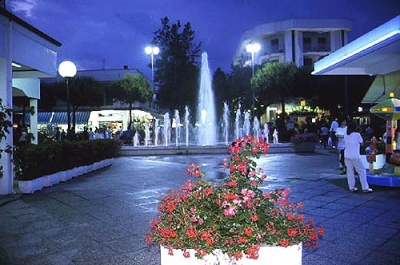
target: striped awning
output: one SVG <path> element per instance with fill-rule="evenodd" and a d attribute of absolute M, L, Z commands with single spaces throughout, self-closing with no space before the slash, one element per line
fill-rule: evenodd
<path fill-rule="evenodd" d="M 39 112 L 38 115 L 38 124 L 56 124 L 54 125 L 63 124 L 67 124 L 67 112 Z M 90 112 L 88 111 L 83 111 L 79 112 L 80 111 L 76 112 L 76 124 L 79 125 L 83 125 L 87 124 L 90 116 Z M 31 115 L 27 112 L 25 115 L 25 122 L 26 124 L 30 124 L 30 119 Z M 73 116 L 72 112 L 70 113 L 71 117 L 71 121 L 72 123 Z"/>

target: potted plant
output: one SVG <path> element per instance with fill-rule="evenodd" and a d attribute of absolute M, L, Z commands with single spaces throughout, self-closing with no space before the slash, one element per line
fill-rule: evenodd
<path fill-rule="evenodd" d="M 314 133 L 305 133 L 301 134 L 296 134 L 292 136 L 291 137 L 291 143 L 293 144 L 295 152 L 301 152 L 299 153 L 310 152 L 314 152 L 315 150 L 316 143 L 318 142 L 318 136 Z"/>
<path fill-rule="evenodd" d="M 289 190 L 277 190 L 264 193 L 260 188 L 266 176 L 262 169 L 258 168 L 254 159 L 259 158 L 261 153 L 266 154 L 270 146 L 261 139 L 257 139 L 246 136 L 235 141 L 229 148 L 231 156 L 230 160 L 224 160 L 224 166 L 229 173 L 227 178 L 219 182 L 209 181 L 197 165 L 188 165 L 186 172 L 197 180 L 189 180 L 177 190 L 170 190 L 160 202 L 158 206 L 159 213 L 155 219 L 151 221 L 151 227 L 147 234 L 147 241 L 150 247 L 154 243 L 161 245 L 161 265 L 172 264 L 231 264 L 230 262 L 244 262 L 234 264 L 264 264 L 267 258 L 269 262 L 275 257 L 267 251 L 292 250 L 294 254 L 285 254 L 277 259 L 277 264 L 301 264 L 302 244 L 306 248 L 316 248 L 318 239 L 323 233 L 323 228 L 315 227 L 312 220 L 305 221 L 304 216 L 298 209 L 303 207 L 303 203 L 292 203 L 288 201 Z M 294 261 L 285 260 L 294 257 Z"/>

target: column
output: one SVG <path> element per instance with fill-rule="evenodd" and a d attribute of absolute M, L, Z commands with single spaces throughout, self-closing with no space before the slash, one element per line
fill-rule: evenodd
<path fill-rule="evenodd" d="M 37 99 L 30 99 L 30 107 L 33 107 L 34 111 L 34 115 L 30 114 L 30 132 L 31 132 L 33 136 L 32 143 L 37 145 L 38 143 L 38 103 Z"/>
<path fill-rule="evenodd" d="M 7 108 L 12 108 L 12 82 L 11 49 L 11 32 L 12 26 L 10 22 L 6 39 L 6 58 L 0 58 L 0 86 L 6 89 L 0 89 L 0 97 L 2 100 L 2 104 Z M 13 194 L 13 177 L 12 154 L 2 152 L 1 156 L 0 165 L 3 167 L 2 178 L 0 178 L 0 195 Z M 11 127 L 9 131 L 10 132 L 6 135 L 6 139 L 1 141 L 0 148 L 4 149 L 8 146 L 13 146 L 13 131 Z M 12 116 L 7 118 L 12 122 Z"/>

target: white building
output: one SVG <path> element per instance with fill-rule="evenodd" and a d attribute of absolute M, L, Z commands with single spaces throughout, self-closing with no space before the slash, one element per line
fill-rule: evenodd
<path fill-rule="evenodd" d="M 270 62 L 292 62 L 299 66 L 308 66 L 312 67 L 315 62 L 334 51 L 335 51 L 347 44 L 348 40 L 348 33 L 351 29 L 351 21 L 344 19 L 292 19 L 279 22 L 268 23 L 260 25 L 248 30 L 243 33 L 237 49 L 233 59 L 233 65 L 246 66 L 251 66 L 251 54 L 246 51 L 246 45 L 253 43 L 259 43 L 261 47 L 260 51 L 254 54 L 254 65 L 260 65 Z"/>
<path fill-rule="evenodd" d="M 13 96 L 24 96 L 30 99 L 30 105 L 35 111 L 32 116 L 31 131 L 35 138 L 34 143 L 37 142 L 37 132 L 36 128 L 37 120 L 37 102 L 40 98 L 40 78 L 57 76 L 57 68 L 56 63 L 58 50 L 62 44 L 21 19 L 4 9 L 4 6 L 0 6 L 0 97 L 3 101 L 2 104 L 7 108 L 13 108 Z M 0 180 L 0 194 L 9 194 L 13 192 L 13 168 L 11 160 L 11 154 L 3 152 L 1 157 L 0 166 L 3 166 L 3 176 Z M 13 132 L 11 129 L 6 139 L 1 141 L 1 149 L 13 145 Z M 13 117 L 9 117 L 11 121 Z"/>

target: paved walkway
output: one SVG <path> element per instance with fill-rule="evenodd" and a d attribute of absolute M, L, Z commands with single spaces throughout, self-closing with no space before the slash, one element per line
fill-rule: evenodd
<path fill-rule="evenodd" d="M 19 195 L 0 197 L 0 264 L 56 265 L 73 264 L 114 265 L 133 264 L 160 265 L 159 252 L 157 248 L 147 249 L 143 235 L 148 227 L 149 221 L 155 216 L 157 203 L 161 197 L 160 193 L 184 183 L 187 177 L 184 173 L 186 164 L 190 162 L 201 163 L 205 171 L 215 178 L 223 177 L 224 172 L 220 164 L 224 155 L 198 155 L 194 156 L 175 156 L 121 157 L 116 159 L 112 167 L 48 188 L 30 195 Z M 373 187 L 375 191 L 371 194 L 351 193 L 347 191 L 345 176 L 339 174 L 337 155 L 319 149 L 316 154 L 271 154 L 261 158 L 259 163 L 268 175 L 265 189 L 290 188 L 292 201 L 304 201 L 306 216 L 314 219 L 318 225 L 324 225 L 326 234 L 317 251 L 303 251 L 303 265 L 327 265 L 331 264 L 344 265 L 373 265 L 400 264 L 400 189 Z"/>

